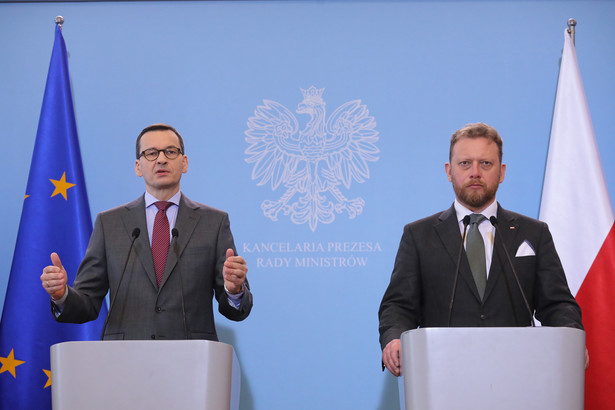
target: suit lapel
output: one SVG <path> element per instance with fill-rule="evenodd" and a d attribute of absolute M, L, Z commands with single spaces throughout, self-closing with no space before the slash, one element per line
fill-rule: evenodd
<path fill-rule="evenodd" d="M 127 213 L 123 215 L 122 220 L 127 233 L 130 237 L 134 228 L 140 228 L 140 236 L 135 242 L 134 251 L 152 285 L 157 288 L 154 265 L 149 241 L 149 237 L 145 212 L 145 201 L 143 195 L 140 198 L 126 205 Z"/>
<path fill-rule="evenodd" d="M 509 212 L 503 209 L 498 205 L 498 221 L 499 229 L 497 233 L 501 234 L 502 241 L 509 253 L 509 254 L 513 255 L 513 247 L 518 234 L 519 229 L 517 220 L 515 216 Z"/>
<path fill-rule="evenodd" d="M 172 240 L 167 259 L 160 287 L 161 290 L 178 263 L 178 255 L 181 255 L 187 244 L 198 222 L 198 217 L 196 211 L 199 206 L 194 202 L 190 200 L 182 194 L 180 198 L 180 202 L 175 225 L 175 229 L 177 229 L 178 234 L 177 238 Z"/>
<path fill-rule="evenodd" d="M 448 210 L 444 211 L 439 217 L 438 223 L 434 226 L 447 252 L 453 261 L 455 266 L 457 266 L 458 253 L 461 245 L 461 234 L 459 228 L 459 224 L 454 206 L 451 206 Z M 465 252 L 463 251 L 460 269 L 460 276 L 467 285 L 478 300 L 480 299 L 476 285 L 469 266 Z M 453 276 L 457 272 L 452 272 Z"/>

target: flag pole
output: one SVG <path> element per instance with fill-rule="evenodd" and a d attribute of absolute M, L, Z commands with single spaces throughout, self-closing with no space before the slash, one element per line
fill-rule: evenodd
<path fill-rule="evenodd" d="M 573 18 L 569 18 L 567 23 L 568 25 L 568 27 L 567 31 L 571 34 L 572 44 L 575 45 L 575 27 L 577 23 L 577 21 Z"/>
<path fill-rule="evenodd" d="M 62 30 L 62 27 L 64 22 L 64 18 L 61 16 L 56 16 L 54 20 L 57 25 L 59 26 L 60 30 Z"/>

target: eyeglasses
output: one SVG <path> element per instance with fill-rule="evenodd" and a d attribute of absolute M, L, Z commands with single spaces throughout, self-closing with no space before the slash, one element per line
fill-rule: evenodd
<path fill-rule="evenodd" d="M 143 156 L 149 161 L 155 161 L 159 156 L 160 152 L 164 152 L 167 159 L 171 160 L 177 158 L 181 154 L 183 154 L 182 150 L 178 148 L 174 147 L 167 147 L 169 148 L 161 149 L 152 148 L 142 151 L 139 157 Z"/>

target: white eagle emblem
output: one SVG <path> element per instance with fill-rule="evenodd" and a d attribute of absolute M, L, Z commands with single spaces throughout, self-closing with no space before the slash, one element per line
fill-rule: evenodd
<path fill-rule="evenodd" d="M 337 108 L 327 120 L 325 116 L 325 103 L 322 98 L 324 88 L 320 89 L 311 86 L 308 90 L 301 89 L 303 100 L 297 107 L 296 114 L 308 114 L 310 118 L 303 130 L 299 130 L 299 124 L 294 114 L 284 106 L 272 100 L 263 100 L 264 105 L 259 105 L 248 121 L 245 140 L 250 145 L 245 151 L 247 163 L 253 163 L 252 178 L 259 186 L 270 183 L 273 191 L 283 184 L 287 191 L 276 201 L 266 200 L 261 205 L 264 215 L 274 221 L 278 220 L 280 210 L 296 224 L 308 223 L 311 230 L 315 232 L 318 222 L 328 224 L 334 221 L 336 213 L 346 211 L 351 219 L 361 214 L 365 201 L 361 198 L 347 199 L 340 190 L 341 183 L 348 190 L 353 180 L 361 184 L 370 177 L 368 162 L 378 160 L 379 149 L 374 145 L 378 140 L 378 133 L 375 129 L 376 123 L 366 107 L 360 100 L 349 101 Z"/>

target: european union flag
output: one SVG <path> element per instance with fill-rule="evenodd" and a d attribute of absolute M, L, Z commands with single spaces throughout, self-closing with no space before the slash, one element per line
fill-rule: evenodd
<path fill-rule="evenodd" d="M 50 345 L 69 340 L 91 340 L 99 338 L 106 312 L 104 305 L 98 320 L 81 325 L 56 323 L 50 310 L 50 298 L 41 285 L 40 276 L 44 267 L 51 264 L 50 255 L 54 251 L 58 253 L 72 283 L 79 264 L 85 252 L 92 230 L 92 226 L 74 114 L 66 49 L 60 26 L 56 26 L 54 43 L 26 192 L 0 327 L 0 409 L 51 409 Z"/>

